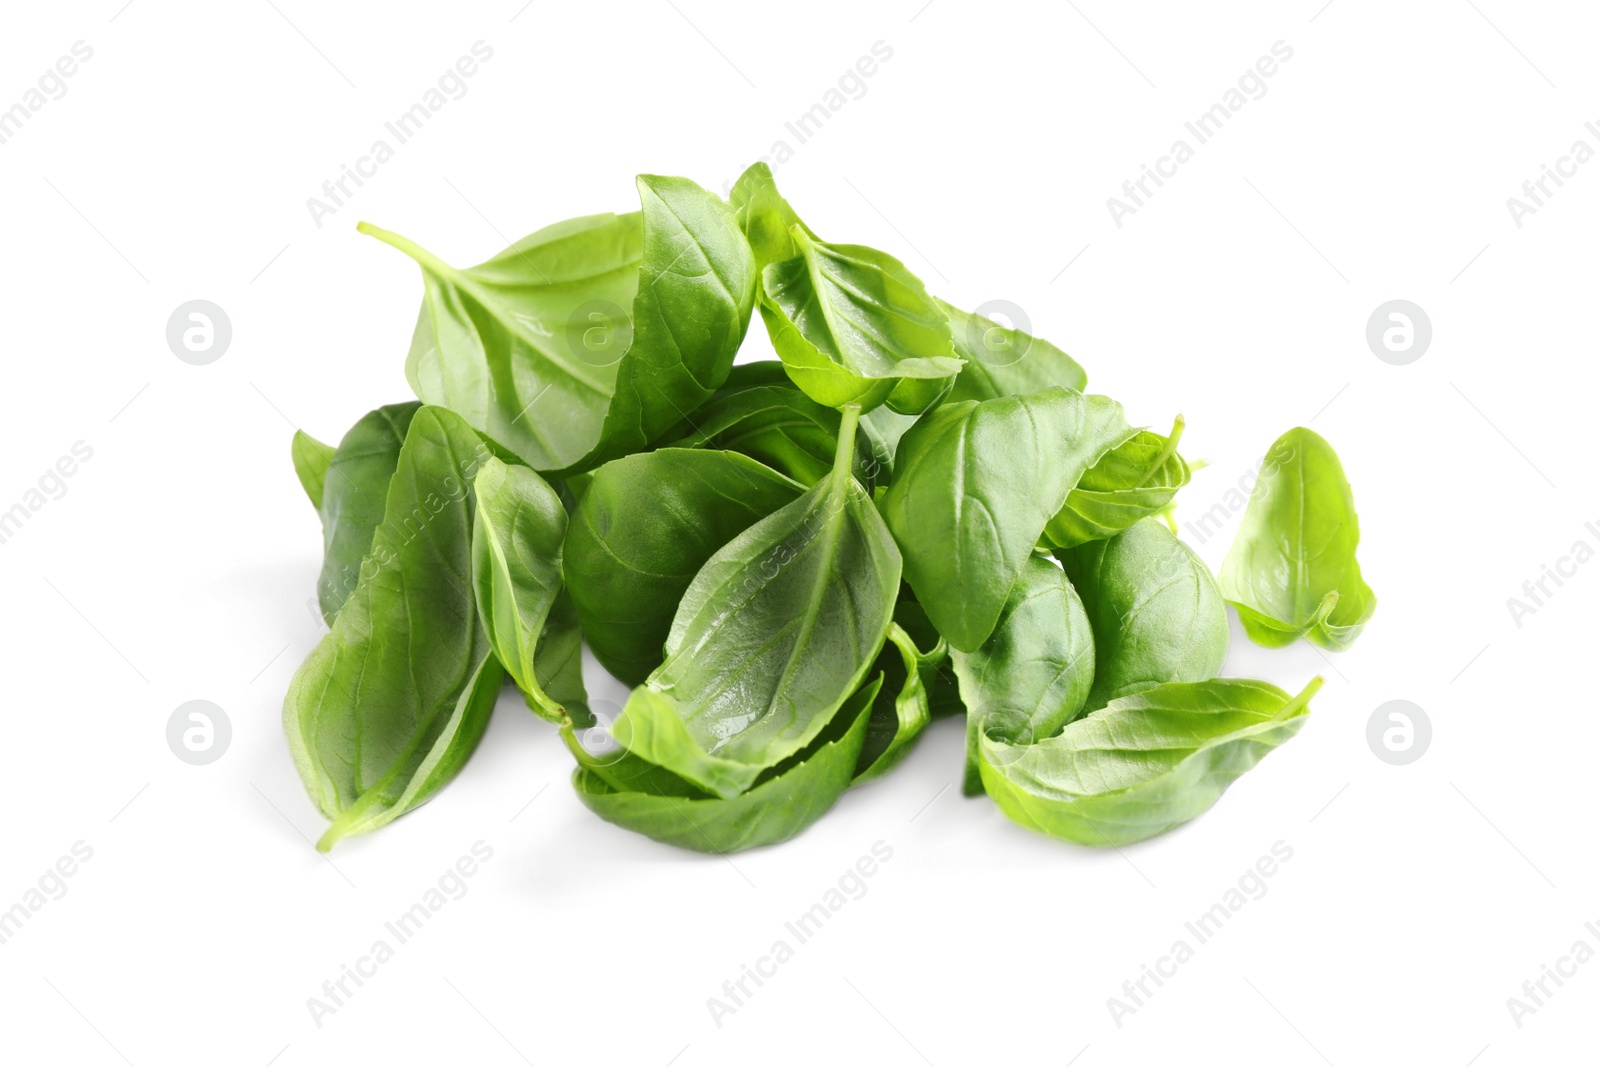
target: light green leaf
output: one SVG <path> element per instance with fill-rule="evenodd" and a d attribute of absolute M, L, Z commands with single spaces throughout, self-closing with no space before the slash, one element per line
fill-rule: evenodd
<path fill-rule="evenodd" d="M 1105 455 L 1084 475 L 1069 495 L 1063 508 L 1046 527 L 1043 540 L 1053 548 L 1068 548 L 1091 541 L 1109 538 L 1144 518 L 1160 514 L 1170 506 L 1177 491 L 1190 482 L 1190 466 L 1176 451 L 1185 423 L 1180 415 L 1167 438 L 1144 429 Z"/>
<path fill-rule="evenodd" d="M 1351 646 L 1375 611 L 1377 596 L 1363 579 L 1356 554 L 1360 533 L 1352 491 L 1336 452 L 1321 436 L 1306 428 L 1294 428 L 1279 438 L 1267 455 L 1234 542 L 1222 566 L 1220 581 L 1224 596 L 1236 606 L 1248 637 L 1265 647 L 1282 647 L 1302 636 L 1323 648 L 1340 652 Z"/>
<path fill-rule="evenodd" d="M 1017 823 L 1050 835 L 1088 845 L 1122 846 L 1164 833 L 1209 809 L 1232 782 L 1300 730 L 1321 680 L 1317 678 L 1295 698 L 1275 686 L 1252 680 L 1218 679 L 1195 683 L 1170 683 L 1121 699 L 1068 725 L 1059 736 L 1019 746 L 985 735 L 980 751 L 983 785 L 1003 811 Z"/>
<path fill-rule="evenodd" d="M 978 767 L 979 737 L 984 732 L 1018 745 L 1050 737 L 1083 711 L 1094 682 L 1096 648 L 1086 610 L 1062 569 L 1036 555 L 1028 560 L 1012 591 L 993 632 L 980 648 L 972 652 L 954 651 L 953 659 L 963 704 L 968 708 L 968 758 L 964 792 L 969 796 L 983 793 Z"/>
<path fill-rule="evenodd" d="M 890 624 L 886 641 L 875 668 L 879 672 L 871 685 L 881 685 L 874 702 L 854 783 L 861 784 L 883 776 L 901 763 L 932 719 L 929 688 L 936 671 L 949 655 L 947 644 L 940 639 L 927 653 L 921 652 L 911 635 L 898 624 Z"/>
<path fill-rule="evenodd" d="M 291 455 L 296 474 L 313 507 L 320 511 L 328 465 L 335 451 L 332 447 L 297 429 L 291 441 Z"/>
<path fill-rule="evenodd" d="M 956 354 L 966 362 L 945 399 L 946 403 L 1024 395 L 1055 387 L 1062 387 L 1081 392 L 1086 388 L 1087 374 L 1072 357 L 1049 342 L 938 300 L 938 305 L 948 318 Z"/>
<path fill-rule="evenodd" d="M 407 239 L 363 223 L 360 229 L 406 252 L 424 268 L 425 297 L 407 364 L 407 378 L 423 401 L 447 406 L 540 472 L 575 473 L 645 446 L 711 395 L 726 375 L 749 321 L 756 285 L 754 260 L 722 201 L 685 178 L 639 177 L 641 213 L 578 218 L 539 230 L 478 267 L 456 270 Z"/>
<path fill-rule="evenodd" d="M 567 515 L 556 492 L 535 472 L 524 466 L 510 466 L 492 457 L 479 470 L 474 481 L 476 505 L 472 535 L 472 579 L 477 605 L 495 654 L 537 715 L 558 723 L 567 717 L 563 707 L 544 691 L 538 672 L 538 647 L 554 603 L 562 587 L 561 562 Z"/>

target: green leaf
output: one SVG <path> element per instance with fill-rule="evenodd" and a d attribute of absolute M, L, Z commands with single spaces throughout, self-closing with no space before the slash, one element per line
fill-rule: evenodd
<path fill-rule="evenodd" d="M 573 783 L 582 804 L 609 822 L 677 847 L 724 854 L 789 840 L 820 818 L 851 785 L 879 682 L 875 680 L 849 696 L 825 732 L 797 757 L 765 774 L 749 791 L 727 798 L 697 794 L 692 788 L 634 776 L 633 782 L 653 781 L 662 791 L 627 790 L 588 765 L 574 770 Z"/>
<path fill-rule="evenodd" d="M 1008 596 L 1045 527 L 1082 476 L 1103 454 L 1133 435 L 1118 403 L 1060 388 L 1024 396 L 945 404 L 928 413 L 901 439 L 895 463 L 896 476 L 878 504 L 905 557 L 906 577 L 934 625 L 956 650 L 975 651 L 992 632 Z"/>
<path fill-rule="evenodd" d="M 296 474 L 313 507 L 320 511 L 329 463 L 335 450 L 330 446 L 297 429 L 291 441 L 291 456 Z"/>
<path fill-rule="evenodd" d="M 541 689 L 550 700 L 565 711 L 568 720 L 587 727 L 595 721 L 589 706 L 582 670 L 582 636 L 578 614 L 567 590 L 563 588 L 554 601 L 535 651 L 535 676 Z"/>
<path fill-rule="evenodd" d="M 1095 669 L 1095 644 L 1086 610 L 1061 568 L 1037 556 L 1028 560 L 1005 605 L 995 630 L 978 650 L 952 653 L 963 704 L 968 708 L 968 758 L 964 792 L 969 796 L 983 793 L 978 764 L 980 733 L 985 732 L 1017 745 L 1050 737 L 1083 711 L 1093 685 Z"/>
<path fill-rule="evenodd" d="M 535 713 L 556 723 L 565 720 L 566 710 L 543 689 L 538 672 L 538 646 L 562 583 L 562 549 L 568 517 L 556 492 L 533 470 L 491 458 L 479 470 L 474 481 L 476 504 L 471 547 L 473 584 L 477 605 L 494 652 Z"/>
<path fill-rule="evenodd" d="M 667 448 L 615 460 L 598 469 L 571 518 L 564 551 L 565 579 L 593 653 L 604 667 L 629 686 L 639 684 L 662 663 L 664 647 L 678 606 L 697 573 L 714 554 L 747 528 L 798 498 L 804 487 L 740 454 L 704 449 Z"/>
<path fill-rule="evenodd" d="M 477 434 L 460 418 L 443 409 L 423 407 L 412 418 L 390 487 L 384 515 L 372 544 L 371 563 L 331 627 L 293 677 L 283 710 L 290 750 L 309 794 L 332 824 L 317 845 L 323 851 L 344 836 L 369 832 L 429 799 L 460 770 L 483 733 L 503 675 L 477 616 L 471 586 L 472 478 L 490 456 Z"/>
<path fill-rule="evenodd" d="M 1190 482 L 1190 466 L 1176 451 L 1185 423 L 1180 415 L 1167 438 L 1144 429 L 1105 455 L 1084 475 L 1067 498 L 1064 507 L 1045 528 L 1044 541 L 1051 547 L 1063 549 L 1113 536 L 1144 518 L 1160 514 L 1170 506 L 1177 491 Z"/>
<path fill-rule="evenodd" d="M 731 199 L 739 225 L 762 267 L 759 306 L 773 345 L 795 383 L 818 404 L 834 408 L 856 403 L 867 411 L 887 401 L 894 410 L 914 415 L 934 403 L 961 369 L 945 314 L 917 277 L 895 258 L 870 247 L 823 242 L 798 217 L 778 193 L 767 165 L 757 163 L 742 176 Z"/>
<path fill-rule="evenodd" d="M 879 672 L 872 685 L 880 685 L 872 709 L 854 783 L 861 784 L 883 776 L 903 761 L 932 718 L 929 694 L 929 686 L 938 668 L 949 655 L 946 643 L 939 639 L 926 654 L 921 652 L 913 638 L 899 624 L 890 624 L 884 647 L 874 668 Z"/>
<path fill-rule="evenodd" d="M 565 474 L 586 470 L 608 459 L 639 450 L 710 396 L 725 377 L 748 325 L 756 284 L 754 260 L 723 202 L 687 179 L 642 175 L 637 182 L 643 211 L 627 215 L 595 215 L 563 222 L 537 232 L 477 267 L 457 271 L 407 239 L 363 223 L 361 229 L 409 254 L 424 269 L 425 297 L 407 364 L 407 377 L 421 399 L 450 408 L 538 471 Z"/>
<path fill-rule="evenodd" d="M 799 751 L 812 741 L 860 685 L 886 637 L 899 587 L 901 560 L 893 540 L 860 484 L 850 475 L 858 412 L 847 408 L 832 473 L 805 494 L 749 528 L 718 550 L 699 571 L 683 598 L 667 638 L 665 660 L 631 696 L 613 732 L 630 751 L 724 798 L 748 789 L 762 771 Z"/>
<path fill-rule="evenodd" d="M 1203 562 L 1159 521 L 1146 518 L 1110 539 L 1094 542 L 1058 554 L 1066 574 L 1083 602 L 1094 635 L 1096 659 L 1094 682 L 1087 707 L 1098 708 L 1112 700 L 1169 682 L 1196 682 L 1216 677 L 1226 657 L 1230 639 L 1225 606 L 1217 584 Z"/>
<path fill-rule="evenodd" d="M 379 408 L 360 418 L 341 440 L 327 466 L 319 508 L 324 534 L 324 559 L 317 586 L 319 602 L 325 620 L 330 626 L 365 572 L 364 565 L 378 527 L 383 519 L 391 482 L 409 426 L 420 405 L 414 401 Z"/>
<path fill-rule="evenodd" d="M 1340 652 L 1351 646 L 1375 611 L 1377 597 L 1363 579 L 1356 554 L 1360 534 L 1352 491 L 1336 452 L 1321 436 L 1306 428 L 1294 428 L 1280 437 L 1267 454 L 1234 542 L 1222 566 L 1220 581 L 1224 596 L 1236 606 L 1248 637 L 1265 647 L 1282 647 L 1302 636 L 1323 648 Z"/>
<path fill-rule="evenodd" d="M 1209 809 L 1232 782 L 1299 731 L 1309 711 L 1309 701 L 1322 683 L 1318 677 L 1295 698 L 1275 686 L 1252 680 L 1218 679 L 1195 683 L 1169 683 L 1119 700 L 1070 724 L 1058 736 L 1028 745 L 1014 745 L 986 734 L 982 741 L 980 763 L 984 787 L 1008 817 L 1022 825 L 1050 835 L 1088 845 L 1122 846 L 1164 833 Z"/>
<path fill-rule="evenodd" d="M 939 299 L 938 304 L 948 318 L 956 354 L 966 362 L 945 399 L 945 403 L 1030 394 L 1054 387 L 1062 387 L 1081 392 L 1086 388 L 1087 376 L 1082 367 L 1065 352 L 1042 338 L 1035 338 L 1020 330 L 1003 326 L 986 317 L 961 310 Z"/>
<path fill-rule="evenodd" d="M 808 487 L 825 478 L 831 469 L 840 418 L 838 411 L 818 405 L 786 381 L 781 385 L 757 385 L 730 390 L 725 387 L 667 436 L 673 447 L 719 449 L 741 453 Z M 871 452 L 864 434 L 859 434 L 861 451 Z"/>

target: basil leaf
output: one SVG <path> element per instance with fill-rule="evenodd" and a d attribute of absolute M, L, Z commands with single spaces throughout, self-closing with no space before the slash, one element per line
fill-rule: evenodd
<path fill-rule="evenodd" d="M 1220 591 L 1205 564 L 1158 520 L 1144 519 L 1111 539 L 1089 543 L 1059 554 L 1064 570 L 1083 602 L 1094 635 L 1096 659 L 1094 683 L 1086 706 L 1097 709 L 1107 702 L 1167 682 L 1194 682 L 1216 677 L 1225 660 L 1230 639 L 1226 611 Z"/>
<path fill-rule="evenodd" d="M 1095 674 L 1095 644 L 1086 610 L 1062 569 L 1037 556 L 1028 560 L 1005 605 L 996 628 L 980 648 L 972 652 L 955 651 L 952 656 L 963 703 L 968 710 L 968 758 L 964 792 L 969 796 L 983 793 L 978 766 L 979 736 L 982 731 L 1020 745 L 1050 737 L 1082 712 L 1089 697 Z"/>
<path fill-rule="evenodd" d="M 313 507 L 320 511 L 328 467 L 334 452 L 333 448 L 297 429 L 291 441 L 291 457 L 297 476 Z"/>
<path fill-rule="evenodd" d="M 754 524 L 715 553 L 700 570 L 682 599 L 665 644 L 665 661 L 631 694 L 613 733 L 630 751 L 724 798 L 746 791 L 762 771 L 809 745 L 860 685 L 886 637 L 899 587 L 901 558 L 893 540 L 860 484 L 851 476 L 857 412 L 850 407 L 843 418 L 831 476 L 783 508 Z"/>
<path fill-rule="evenodd" d="M 1359 523 L 1350 486 L 1336 452 L 1326 440 L 1307 428 L 1294 428 L 1280 437 L 1267 454 L 1238 532 L 1220 571 L 1223 594 L 1237 608 L 1247 635 L 1259 645 L 1282 648 L 1302 636 L 1323 648 L 1340 652 L 1351 646 L 1375 611 L 1377 597 L 1363 579 L 1356 555 L 1359 538 Z"/>
<path fill-rule="evenodd" d="M 459 771 L 483 733 L 503 675 L 477 617 L 471 587 L 472 476 L 490 456 L 477 434 L 462 419 L 443 409 L 424 406 L 412 417 L 389 489 L 383 520 L 372 542 L 371 558 L 350 598 L 292 680 L 283 710 L 290 750 L 309 794 L 332 824 L 317 845 L 324 852 L 342 837 L 369 832 L 426 801 Z"/>
<path fill-rule="evenodd" d="M 1133 434 L 1116 402 L 1060 388 L 1023 396 L 945 404 L 926 414 L 901 440 L 896 459 L 896 475 L 878 504 L 905 557 L 905 576 L 931 620 L 954 649 L 975 651 L 992 632 L 1010 592 L 1050 519 L 1060 510 L 1070 490 L 1102 455 Z"/>
<path fill-rule="evenodd" d="M 991 399 L 1004 396 L 1026 395 L 1054 387 L 1062 387 L 1081 392 L 1086 388 L 1087 377 L 1083 368 L 1065 352 L 1049 342 L 1013 328 L 1003 326 L 983 316 L 964 311 L 938 299 L 937 304 L 948 318 L 956 354 L 966 361 L 944 402 Z"/>
<path fill-rule="evenodd" d="M 324 534 L 324 559 L 317 587 L 322 615 L 330 626 L 363 575 L 363 562 L 371 549 L 375 532 L 384 518 L 386 502 L 408 427 L 420 405 L 414 402 L 383 406 L 365 415 L 345 434 L 327 465 L 319 508 Z"/>
<path fill-rule="evenodd" d="M 1081 844 L 1118 846 L 1144 840 L 1176 827 L 1209 809 L 1232 782 L 1299 731 L 1309 711 L 1309 701 L 1322 683 L 1318 677 L 1296 697 L 1262 681 L 1217 679 L 1194 683 L 1171 683 L 1113 701 L 1110 705 L 1068 725 L 1059 736 L 1022 746 L 986 734 L 982 739 L 980 767 L 985 788 L 1008 817 L 1031 829 Z"/>
<path fill-rule="evenodd" d="M 918 278 L 894 257 L 866 246 L 824 243 L 798 217 L 777 191 L 768 166 L 758 163 L 743 174 L 730 197 L 736 216 L 761 268 L 759 307 L 774 347 L 795 383 L 818 404 L 834 408 L 856 403 L 867 411 L 887 401 L 896 412 L 917 413 L 934 403 L 961 369 L 945 315 Z"/>
<path fill-rule="evenodd" d="M 948 646 L 940 639 L 928 653 L 921 652 L 910 634 L 899 625 L 891 623 L 884 647 L 874 668 L 879 672 L 873 684 L 879 685 L 867 726 L 865 738 L 853 784 L 861 784 L 883 776 L 903 761 L 932 718 L 928 688 L 938 667 L 948 656 Z"/>
<path fill-rule="evenodd" d="M 582 765 L 574 771 L 573 784 L 581 802 L 605 820 L 664 843 L 698 851 L 728 853 L 789 840 L 820 818 L 851 785 L 880 680 L 875 680 L 847 698 L 827 730 L 799 756 L 767 773 L 749 791 L 730 797 L 709 797 L 667 784 L 660 792 L 625 790 L 594 769 Z"/>
<path fill-rule="evenodd" d="M 721 449 L 741 453 L 804 485 L 812 486 L 830 472 L 840 417 L 838 411 L 818 405 L 785 381 L 784 385 L 757 385 L 729 391 L 724 389 L 694 412 L 692 417 L 666 436 L 670 439 L 680 432 L 671 447 Z"/>
<path fill-rule="evenodd" d="M 407 377 L 420 399 L 449 407 L 539 472 L 575 473 L 639 449 L 709 397 L 726 375 L 748 324 L 755 293 L 755 262 L 721 200 L 687 179 L 642 175 L 637 182 L 643 211 L 627 215 L 596 215 L 562 222 L 537 232 L 477 267 L 457 271 L 405 238 L 363 223 L 360 229 L 408 253 L 424 269 L 425 297 L 407 364 Z"/>
<path fill-rule="evenodd" d="M 567 590 L 563 587 L 554 600 L 535 650 L 534 664 L 535 676 L 545 695 L 565 712 L 567 720 L 585 726 L 593 725 L 595 718 L 588 705 L 587 692 L 582 673 L 582 636 L 578 614 Z"/>
<path fill-rule="evenodd" d="M 1184 426 L 1181 415 L 1167 438 L 1144 429 L 1102 457 L 1082 478 L 1067 498 L 1062 510 L 1047 526 L 1043 536 L 1046 543 L 1054 548 L 1066 548 L 1111 537 L 1146 517 L 1165 512 L 1179 489 L 1188 484 L 1192 473 L 1188 464 L 1176 451 Z"/>
<path fill-rule="evenodd" d="M 615 460 L 598 469 L 573 514 L 564 549 L 564 575 L 591 649 L 602 665 L 623 682 L 636 686 L 661 664 L 673 618 L 694 577 L 715 553 L 753 524 L 798 498 L 803 487 L 743 455 L 721 451 L 668 448 Z"/>
<path fill-rule="evenodd" d="M 546 693 L 539 678 L 537 648 L 562 585 L 562 547 L 568 516 L 554 490 L 533 470 L 491 458 L 480 468 L 473 483 L 476 503 L 471 545 L 473 588 L 493 652 L 535 713 L 556 723 L 567 717 L 560 703 Z"/>

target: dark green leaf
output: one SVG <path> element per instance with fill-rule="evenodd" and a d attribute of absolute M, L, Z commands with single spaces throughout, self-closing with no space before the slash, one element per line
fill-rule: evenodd
<path fill-rule="evenodd" d="M 939 667 L 948 657 L 948 648 L 941 639 L 927 653 L 921 652 L 910 634 L 897 624 L 891 624 L 884 647 L 874 668 L 878 673 L 874 684 L 882 684 L 874 701 L 855 780 L 859 784 L 882 777 L 903 761 L 932 718 L 928 688 Z"/>

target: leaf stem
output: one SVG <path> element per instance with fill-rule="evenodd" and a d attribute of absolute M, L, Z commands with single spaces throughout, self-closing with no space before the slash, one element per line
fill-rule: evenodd
<path fill-rule="evenodd" d="M 362 220 L 357 226 L 358 232 L 371 236 L 405 253 L 424 268 L 437 274 L 448 276 L 457 275 L 455 269 L 410 239 Z"/>
<path fill-rule="evenodd" d="M 1145 482 L 1162 469 L 1175 453 L 1186 425 L 1183 415 L 1179 414 L 1175 418 L 1172 430 L 1163 449 L 1145 471 L 1140 479 L 1141 483 Z"/>
<path fill-rule="evenodd" d="M 841 407 L 841 420 L 833 466 L 833 476 L 837 481 L 841 476 L 850 477 L 853 469 L 856 443 L 855 438 L 861 412 L 861 404 L 853 403 Z"/>

